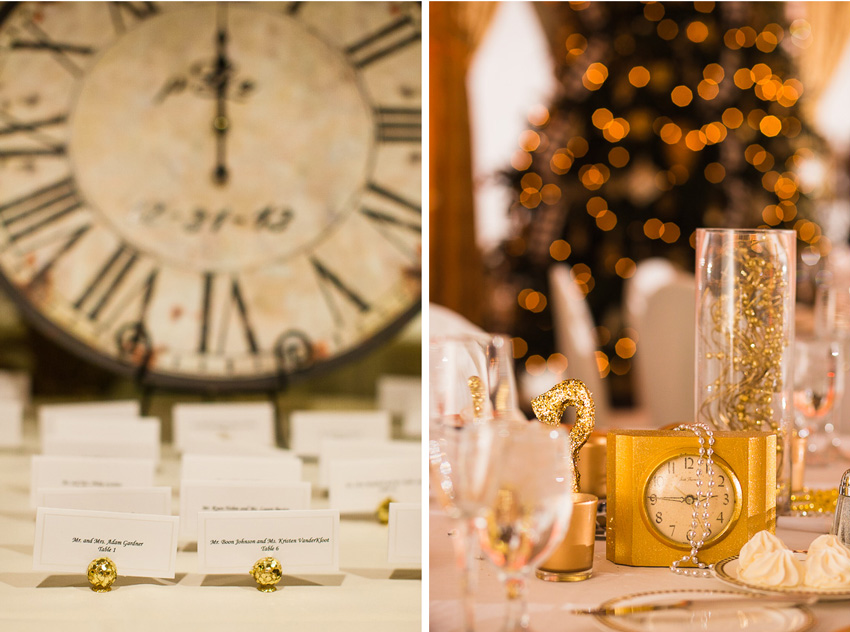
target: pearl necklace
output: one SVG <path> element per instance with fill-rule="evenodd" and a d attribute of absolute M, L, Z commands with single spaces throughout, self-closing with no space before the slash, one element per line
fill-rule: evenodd
<path fill-rule="evenodd" d="M 698 554 L 709 532 L 709 503 L 715 483 L 714 478 L 714 462 L 713 458 L 715 438 L 713 432 L 706 424 L 700 423 L 678 425 L 674 430 L 694 432 L 699 444 L 699 456 L 696 472 L 696 499 L 693 505 L 692 520 L 687 536 L 691 549 L 689 553 L 671 563 L 670 570 L 676 574 L 697 577 L 712 577 L 713 564 L 706 565 L 698 559 Z M 704 464 L 708 478 L 707 491 L 703 494 L 702 489 L 703 482 L 702 474 Z M 681 564 L 688 562 L 695 564 L 697 568 L 681 568 Z"/>

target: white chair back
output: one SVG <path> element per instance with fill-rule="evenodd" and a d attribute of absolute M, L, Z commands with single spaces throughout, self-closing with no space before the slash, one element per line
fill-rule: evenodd
<path fill-rule="evenodd" d="M 626 307 L 626 317 L 630 326 L 638 333 L 637 349 L 633 363 L 633 371 L 636 399 L 646 410 L 652 427 L 660 427 L 674 423 L 693 421 L 695 401 L 695 280 L 693 275 L 669 266 L 660 265 L 656 260 L 648 260 L 643 271 L 640 264 L 635 275 L 637 282 L 626 285 L 630 303 Z"/>
<path fill-rule="evenodd" d="M 596 422 L 598 427 L 605 427 L 610 419 L 610 405 L 608 388 L 600 374 L 596 357 L 597 345 L 593 318 L 585 297 L 571 277 L 570 268 L 567 264 L 555 264 L 549 268 L 550 306 L 552 310 L 556 349 L 566 357 L 568 362 L 566 372 L 568 378 L 582 380 L 591 392 L 596 409 Z"/>

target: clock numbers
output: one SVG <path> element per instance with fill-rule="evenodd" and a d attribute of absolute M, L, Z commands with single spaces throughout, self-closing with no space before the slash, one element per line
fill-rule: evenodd
<path fill-rule="evenodd" d="M 410 15 L 405 15 L 354 43 L 348 46 L 345 51 L 353 65 L 358 68 L 363 68 L 395 52 L 420 41 L 421 36 L 419 24 Z"/>
<path fill-rule="evenodd" d="M 417 108 L 387 107 L 378 107 L 373 110 L 377 121 L 376 133 L 378 142 L 406 142 L 421 143 L 422 134 L 421 123 L 421 109 Z"/>
<path fill-rule="evenodd" d="M 352 305 L 361 312 L 366 312 L 371 309 L 370 305 L 364 300 L 353 290 L 342 282 L 338 275 L 328 268 L 316 258 L 312 257 L 310 261 L 319 278 L 321 290 L 337 325 L 341 327 L 344 323 L 344 318 L 336 300 L 334 299 L 332 289 L 345 298 L 348 303 Z"/>
<path fill-rule="evenodd" d="M 76 77 L 81 76 L 83 71 L 81 67 L 71 55 L 91 56 L 96 52 L 94 48 L 67 42 L 60 42 L 52 40 L 47 33 L 31 21 L 25 24 L 26 28 L 33 39 L 14 39 L 10 45 L 10 49 L 40 51 L 52 54 L 54 58 L 63 68 Z"/>
<path fill-rule="evenodd" d="M 74 308 L 81 311 L 88 309 L 87 317 L 93 320 L 97 319 L 101 311 L 115 293 L 131 269 L 136 264 L 138 257 L 138 252 L 125 244 L 121 244 L 98 271 L 89 284 L 73 304 Z"/>
<path fill-rule="evenodd" d="M 13 243 L 46 227 L 81 207 L 83 203 L 79 195 L 74 182 L 72 178 L 66 178 L 44 187 L 38 189 L 24 196 L 0 205 L 0 221 L 7 230 L 9 242 Z"/>
<path fill-rule="evenodd" d="M 154 2 L 135 2 L 126 1 L 122 2 L 108 2 L 110 14 L 115 31 L 119 34 L 124 33 L 128 28 L 126 17 L 131 24 L 148 18 L 159 12 L 159 10 Z"/>
<path fill-rule="evenodd" d="M 0 111 L 0 119 L 4 119 L 0 126 L 0 140 L 20 135 L 42 146 L 34 148 L 25 147 L 0 149 L 0 158 L 10 157 L 51 155 L 60 156 L 65 155 L 66 149 L 64 144 L 55 140 L 42 131 L 46 128 L 51 128 L 65 123 L 68 117 L 61 115 L 26 122 L 14 119 L 7 113 Z"/>
<path fill-rule="evenodd" d="M 402 253 L 416 263 L 419 259 L 419 254 L 417 244 L 421 242 L 421 209 L 420 205 L 374 183 L 369 183 L 359 212 L 370 221 L 382 236 Z M 411 237 L 415 239 L 411 244 Z"/>
<path fill-rule="evenodd" d="M 203 275 L 202 317 L 198 350 L 200 354 L 213 353 L 225 353 L 228 348 L 227 344 L 234 308 L 248 349 L 253 354 L 257 354 L 259 350 L 255 333 L 250 321 L 242 290 L 237 278 L 223 279 L 225 284 L 229 283 L 229 287 L 224 288 L 224 297 L 218 309 L 214 309 L 214 297 L 223 293 L 215 291 L 215 286 L 222 284 L 216 282 L 216 275 L 210 272 Z M 216 342 L 215 348 L 210 343 Z"/>

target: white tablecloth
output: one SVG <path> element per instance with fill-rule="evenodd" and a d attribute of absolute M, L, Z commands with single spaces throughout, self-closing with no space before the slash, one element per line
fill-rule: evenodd
<path fill-rule="evenodd" d="M 665 568 L 645 568 L 617 565 L 606 560 L 605 541 L 596 541 L 593 576 L 586 581 L 571 583 L 551 583 L 533 578 L 529 580 L 528 596 L 531 628 L 539 632 L 568 632 L 596 631 L 600 629 L 591 616 L 568 614 L 571 609 L 595 606 L 614 597 L 659 590 L 694 589 L 736 590 L 715 578 L 678 577 Z M 461 629 L 461 609 L 458 597 L 460 582 L 449 533 L 454 525 L 434 503 L 430 511 L 429 586 L 429 613 L 430 629 L 434 632 L 449 632 Z M 494 567 L 481 559 L 478 563 L 478 587 L 476 595 L 476 631 L 483 632 L 499 630 L 505 611 L 505 597 Z M 850 601 L 818 602 L 811 609 L 817 619 L 811 632 L 836 632 L 844 626 L 850 626 Z M 828 524 L 828 520 L 821 518 L 806 519 L 798 518 L 791 521 L 794 527 L 779 526 L 776 533 L 791 548 L 804 550 L 819 533 L 795 528 L 800 524 L 807 529 Z M 850 463 L 844 461 L 825 468 L 809 468 L 807 480 L 813 488 L 835 487 Z"/>
<path fill-rule="evenodd" d="M 374 521 L 342 519 L 340 527 L 340 574 L 324 576 L 284 576 L 275 593 L 261 594 L 247 572 L 243 575 L 198 575 L 196 547 L 182 547 L 177 556 L 177 574 L 174 580 L 120 577 L 110 593 L 98 594 L 89 589 L 84 568 L 79 575 L 63 575 L 32 571 L 35 512 L 29 507 L 30 457 L 37 445 L 32 423 L 26 426 L 25 449 L 0 449 L 0 632 L 10 632 L 46 629 L 89 632 L 100 629 L 148 632 L 159 630 L 190 631 L 295 630 L 303 632 L 339 629 L 352 632 L 421 630 L 421 581 L 419 571 L 393 569 L 387 565 L 387 528 Z M 179 462 L 174 452 L 166 446 L 156 484 L 173 486 L 176 511 L 179 488 Z M 304 470 L 304 480 L 317 480 L 317 466 L 307 463 Z M 313 508 L 327 508 L 327 501 L 314 493 Z"/>

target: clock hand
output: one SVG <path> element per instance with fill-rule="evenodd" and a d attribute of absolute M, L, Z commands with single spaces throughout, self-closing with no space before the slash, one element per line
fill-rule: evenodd
<path fill-rule="evenodd" d="M 687 498 L 683 497 L 668 496 L 666 497 L 659 497 L 660 500 L 666 500 L 678 502 L 685 502 Z"/>
<path fill-rule="evenodd" d="M 227 94 L 232 66 L 227 55 L 227 43 L 228 35 L 227 30 L 226 7 L 225 2 L 216 4 L 217 12 L 216 55 L 214 71 L 211 80 L 215 88 L 216 104 L 216 113 L 213 123 L 213 130 L 216 141 L 216 163 L 213 172 L 213 181 L 219 185 L 225 185 L 229 179 L 229 172 L 226 159 L 226 141 L 230 123 L 227 113 Z"/>

